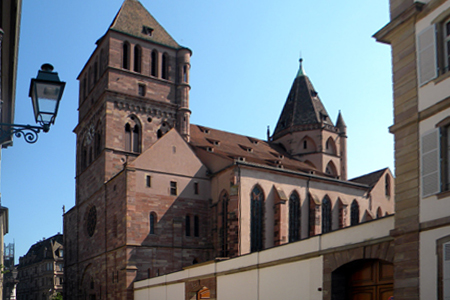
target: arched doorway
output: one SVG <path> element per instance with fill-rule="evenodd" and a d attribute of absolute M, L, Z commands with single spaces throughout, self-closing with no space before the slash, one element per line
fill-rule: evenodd
<path fill-rule="evenodd" d="M 348 263 L 337 269 L 332 274 L 332 300 L 389 300 L 393 295 L 393 264 L 380 260 L 366 259 L 368 260 L 359 260 Z"/>

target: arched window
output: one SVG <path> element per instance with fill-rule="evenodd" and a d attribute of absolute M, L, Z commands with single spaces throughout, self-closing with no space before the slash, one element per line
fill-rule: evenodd
<path fill-rule="evenodd" d="M 336 155 L 337 151 L 336 150 L 336 145 L 333 139 L 331 137 L 327 139 L 325 146 L 325 151 L 326 153 Z"/>
<path fill-rule="evenodd" d="M 141 56 L 142 50 L 140 46 L 138 45 L 137 44 L 134 48 L 134 71 L 140 73 L 141 71 Z"/>
<path fill-rule="evenodd" d="M 315 152 L 316 150 L 316 146 L 312 138 L 305 136 L 301 141 L 300 143 L 301 147 L 301 153 L 308 153 Z"/>
<path fill-rule="evenodd" d="M 300 207 L 300 201 L 298 193 L 295 191 L 290 195 L 289 202 L 289 242 L 294 242 L 300 240 L 300 223 L 301 214 Z"/>
<path fill-rule="evenodd" d="M 351 205 L 351 217 L 350 215 L 351 221 L 351 226 L 359 224 L 359 205 L 357 201 L 355 200 L 354 199 Z"/>
<path fill-rule="evenodd" d="M 126 69 L 130 69 L 130 45 L 128 42 L 124 42 L 123 44 L 122 61 L 122 68 Z"/>
<path fill-rule="evenodd" d="M 325 197 L 322 202 L 322 233 L 326 233 L 331 231 L 332 226 L 331 211 L 331 202 L 328 196 L 325 196 Z"/>
<path fill-rule="evenodd" d="M 199 217 L 200 216 L 196 215 L 194 217 L 194 235 L 195 237 L 199 237 L 200 227 L 199 221 Z"/>
<path fill-rule="evenodd" d="M 331 160 L 327 165 L 325 171 L 326 174 L 332 176 L 337 176 L 337 170 L 333 162 Z"/>
<path fill-rule="evenodd" d="M 191 223 L 190 216 L 188 215 L 186 215 L 185 222 L 185 235 L 187 236 L 191 236 Z"/>
<path fill-rule="evenodd" d="M 155 50 L 154 49 L 151 53 L 151 75 L 157 77 L 158 75 L 157 71 L 158 69 L 158 52 Z"/>
<path fill-rule="evenodd" d="M 220 228 L 219 233 L 220 244 L 221 252 L 221 256 L 223 257 L 227 257 L 228 255 L 228 201 L 229 203 L 228 195 L 226 191 L 223 191 L 221 196 L 219 200 L 219 214 L 218 223 L 219 221 L 218 227 Z"/>
<path fill-rule="evenodd" d="M 164 79 L 168 80 L 169 78 L 169 57 L 167 53 L 164 53 L 162 57 L 162 64 L 161 69 L 162 67 L 161 77 Z"/>
<path fill-rule="evenodd" d="M 125 125 L 125 151 L 139 153 L 141 152 L 140 131 L 140 125 L 136 116 L 131 116 L 128 121 Z"/>
<path fill-rule="evenodd" d="M 150 234 L 155 234 L 155 228 L 157 220 L 157 217 L 155 212 L 151 212 L 149 216 L 149 224 Z"/>
<path fill-rule="evenodd" d="M 255 186 L 251 193 L 251 233 L 250 231 L 251 237 L 251 252 L 260 251 L 263 249 L 263 230 L 264 222 L 263 224 L 264 208 L 264 196 L 262 190 L 259 186 Z"/>
<path fill-rule="evenodd" d="M 389 197 L 390 195 L 391 197 L 391 180 L 389 175 L 387 173 L 385 176 L 385 195 Z"/>

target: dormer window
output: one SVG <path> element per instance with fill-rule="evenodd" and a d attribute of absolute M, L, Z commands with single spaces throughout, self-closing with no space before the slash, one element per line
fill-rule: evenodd
<path fill-rule="evenodd" d="M 153 32 L 153 29 L 147 26 L 143 26 L 142 31 L 143 34 L 148 36 L 152 36 Z"/>

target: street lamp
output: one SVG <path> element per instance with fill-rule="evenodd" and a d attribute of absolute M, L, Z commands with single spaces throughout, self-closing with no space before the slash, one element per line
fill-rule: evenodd
<path fill-rule="evenodd" d="M 34 114 L 36 123 L 40 124 L 42 126 L 37 126 L 1 123 L 0 124 L 0 143 L 11 136 L 21 137 L 23 135 L 26 142 L 31 143 L 35 143 L 38 138 L 38 134 L 41 130 L 44 132 L 48 132 L 51 124 L 54 124 L 65 85 L 65 82 L 61 82 L 56 72 L 53 72 L 53 66 L 49 64 L 43 64 L 38 72 L 37 78 L 32 78 L 30 86 L 29 95 L 32 100 Z"/>

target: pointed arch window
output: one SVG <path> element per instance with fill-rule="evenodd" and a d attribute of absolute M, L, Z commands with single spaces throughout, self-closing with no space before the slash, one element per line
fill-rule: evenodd
<path fill-rule="evenodd" d="M 351 206 L 351 211 L 350 215 L 351 223 L 352 226 L 355 225 L 359 224 L 359 205 L 355 198 L 352 203 Z"/>
<path fill-rule="evenodd" d="M 328 196 L 325 196 L 325 197 L 322 202 L 322 233 L 326 233 L 331 231 L 332 226 L 331 211 L 331 202 Z"/>
<path fill-rule="evenodd" d="M 162 64 L 161 69 L 162 67 L 161 77 L 164 79 L 168 80 L 169 78 L 169 55 L 166 53 L 164 53 L 162 57 Z"/>
<path fill-rule="evenodd" d="M 251 252 L 260 251 L 263 249 L 263 230 L 264 222 L 263 224 L 264 208 L 264 197 L 262 189 L 258 186 L 255 186 L 251 193 L 251 228 L 250 232 L 251 236 Z"/>
<path fill-rule="evenodd" d="M 158 75 L 157 71 L 158 69 L 158 52 L 155 50 L 154 49 L 151 53 L 151 75 L 157 77 Z"/>
<path fill-rule="evenodd" d="M 392 196 L 391 195 L 391 180 L 389 175 L 387 173 L 385 176 L 385 195 L 388 197 Z"/>
<path fill-rule="evenodd" d="M 130 70 L 130 45 L 128 42 L 124 42 L 123 44 L 122 57 L 122 68 Z"/>
<path fill-rule="evenodd" d="M 325 151 L 326 153 L 336 155 L 337 151 L 336 150 L 336 145 L 333 139 L 331 137 L 327 139 L 325 146 Z"/>
<path fill-rule="evenodd" d="M 228 255 L 228 201 L 229 203 L 228 194 L 224 190 L 223 192 L 219 201 L 220 201 L 219 208 L 221 210 L 219 214 L 220 219 L 219 224 L 218 223 L 220 229 L 219 232 L 220 245 L 221 251 L 221 256 L 223 257 L 227 257 Z"/>
<path fill-rule="evenodd" d="M 300 228 L 301 220 L 300 199 L 298 194 L 295 190 L 290 196 L 289 201 L 289 242 L 294 242 L 300 240 L 300 235 L 301 233 Z"/>
<path fill-rule="evenodd" d="M 327 165 L 325 171 L 326 174 L 332 176 L 337 176 L 337 170 L 333 162 L 331 160 Z"/>
<path fill-rule="evenodd" d="M 139 46 L 141 45 L 135 45 L 134 50 L 134 71 L 137 72 L 141 73 L 141 60 L 142 48 Z"/>

